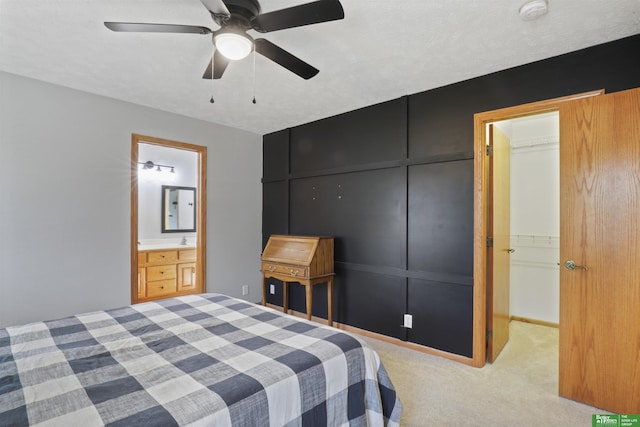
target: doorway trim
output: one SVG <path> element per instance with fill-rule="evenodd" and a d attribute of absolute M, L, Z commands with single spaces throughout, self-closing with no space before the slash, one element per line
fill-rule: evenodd
<path fill-rule="evenodd" d="M 473 267 L 474 275 L 473 306 L 473 353 L 471 365 L 475 367 L 485 366 L 487 354 L 487 283 L 486 279 L 487 269 L 487 252 L 486 243 L 487 239 L 488 203 L 488 192 L 489 184 L 485 161 L 486 149 L 486 133 L 485 128 L 488 123 L 555 111 L 559 111 L 560 105 L 565 102 L 605 94 L 604 89 L 582 93 L 484 112 L 474 114 L 474 263 Z"/>
<path fill-rule="evenodd" d="M 138 303 L 138 294 L 137 290 L 138 282 L 138 166 L 139 159 L 138 154 L 138 145 L 141 143 L 185 150 L 197 153 L 198 180 L 197 184 L 196 241 L 196 276 L 199 283 L 198 287 L 204 292 L 206 288 L 206 217 L 207 147 L 203 146 L 143 135 L 133 133 L 131 137 L 131 192 L 130 243 L 131 263 L 130 267 L 131 279 L 131 304 Z"/>

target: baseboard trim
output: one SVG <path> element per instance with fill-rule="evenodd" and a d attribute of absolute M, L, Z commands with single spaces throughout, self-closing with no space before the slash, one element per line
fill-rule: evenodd
<path fill-rule="evenodd" d="M 520 321 L 521 322 L 540 325 L 549 327 L 558 328 L 559 328 L 559 324 L 551 322 L 523 317 L 516 316 L 512 316 L 511 315 L 510 320 Z"/>
<path fill-rule="evenodd" d="M 473 359 L 466 357 L 414 343 L 409 342 L 377 333 L 369 331 L 334 321 L 333 327 L 347 332 L 382 341 L 405 348 L 431 355 L 441 357 L 467 365 L 473 366 Z M 306 319 L 307 317 L 305 313 L 289 309 L 287 314 Z M 328 324 L 328 319 L 312 316 L 312 321 L 323 324 Z M 280 306 L 267 303 L 268 307 L 283 312 L 282 307 Z"/>

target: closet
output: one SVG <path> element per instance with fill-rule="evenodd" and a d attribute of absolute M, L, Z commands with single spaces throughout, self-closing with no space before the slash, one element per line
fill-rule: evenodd
<path fill-rule="evenodd" d="M 511 140 L 510 179 L 511 187 L 510 196 L 511 230 L 510 247 L 512 251 L 510 258 L 510 314 L 512 319 L 528 321 L 558 326 L 559 320 L 559 188 L 559 119 L 557 111 L 499 122 L 495 123 Z"/>

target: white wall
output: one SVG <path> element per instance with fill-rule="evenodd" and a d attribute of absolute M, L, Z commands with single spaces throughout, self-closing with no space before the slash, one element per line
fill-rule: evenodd
<path fill-rule="evenodd" d="M 174 173 L 165 172 L 166 168 L 160 168 L 164 171 L 160 173 L 154 170 L 141 171 L 138 182 L 138 241 L 146 241 L 153 239 L 172 240 L 177 244 L 184 235 L 191 244 L 195 240 L 196 232 L 184 233 L 162 233 L 161 219 L 162 185 L 169 185 L 191 187 L 197 187 L 198 181 L 198 154 L 191 151 L 149 144 L 140 143 L 138 153 L 140 162 L 152 161 L 157 164 L 174 166 Z M 171 177 L 172 181 L 161 179 Z"/>
<path fill-rule="evenodd" d="M 242 131 L 0 72 L 0 326 L 4 326 L 60 317 L 80 312 L 130 304 L 130 164 L 131 134 L 135 133 L 208 146 L 207 258 L 207 290 L 241 296 L 241 285 L 250 285 L 249 300 L 260 300 L 261 202 L 262 139 L 260 135 Z"/>

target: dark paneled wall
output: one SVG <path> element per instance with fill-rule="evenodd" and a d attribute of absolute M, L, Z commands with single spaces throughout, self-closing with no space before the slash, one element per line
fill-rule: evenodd
<path fill-rule="evenodd" d="M 608 93 L 640 86 L 640 39 L 639 35 L 398 99 L 264 136 L 263 209 L 263 244 L 273 234 L 334 235 L 336 269 L 334 317 L 338 322 L 472 358 L 473 290 L 473 113 L 604 88 Z M 326 317 L 326 285 L 314 288 L 314 315 Z M 289 304 L 295 310 L 305 312 L 304 289 L 299 285 L 292 285 Z M 273 280 L 277 293 L 267 296 L 270 303 L 282 305 L 281 282 Z M 413 329 L 406 329 L 401 326 L 405 312 L 413 315 Z"/>

